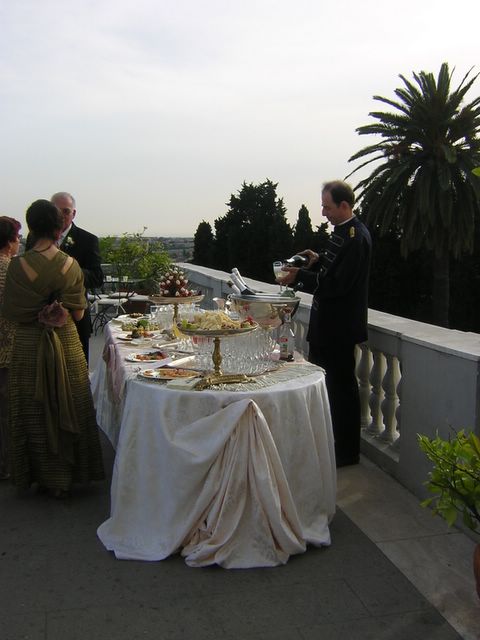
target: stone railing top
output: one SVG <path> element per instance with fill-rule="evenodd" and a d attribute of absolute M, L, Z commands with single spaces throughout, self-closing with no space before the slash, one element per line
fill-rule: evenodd
<path fill-rule="evenodd" d="M 407 341 L 441 352 L 448 353 L 468 359 L 476 361 L 480 360 L 480 334 L 449 329 L 393 315 L 380 311 L 369 309 L 368 321 L 369 325 L 369 331 L 373 330 L 398 336 Z"/>

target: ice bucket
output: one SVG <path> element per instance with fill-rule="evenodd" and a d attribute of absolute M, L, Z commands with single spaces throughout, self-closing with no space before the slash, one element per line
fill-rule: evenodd
<path fill-rule="evenodd" d="M 301 298 L 276 295 L 258 294 L 254 295 L 230 294 L 232 310 L 236 311 L 242 318 L 250 316 L 263 328 L 276 328 L 282 324 L 283 316 L 285 312 L 289 312 L 293 316 L 297 309 Z"/>

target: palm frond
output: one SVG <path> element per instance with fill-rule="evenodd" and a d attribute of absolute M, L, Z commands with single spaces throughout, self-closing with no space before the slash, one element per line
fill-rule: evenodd
<path fill-rule="evenodd" d="M 361 161 L 347 177 L 375 162 L 369 177 L 361 180 L 356 187 L 359 202 L 366 214 L 367 223 L 371 224 L 382 233 L 394 229 L 401 230 L 403 253 L 422 246 L 441 252 L 447 250 L 457 255 L 471 247 L 473 234 L 472 222 L 479 213 L 480 180 L 471 172 L 473 168 L 480 165 L 480 97 L 474 99 L 468 104 L 464 104 L 465 97 L 480 73 L 472 76 L 472 68 L 465 74 L 458 86 L 452 89 L 452 74 L 447 63 L 443 63 L 436 77 L 431 72 L 412 72 L 412 80 L 400 75 L 403 86 L 394 90 L 395 98 L 374 95 L 374 100 L 389 106 L 393 111 L 373 111 L 368 115 L 375 121 L 357 128 L 357 134 L 378 136 L 381 140 L 359 150 L 349 158 L 349 162 Z"/>

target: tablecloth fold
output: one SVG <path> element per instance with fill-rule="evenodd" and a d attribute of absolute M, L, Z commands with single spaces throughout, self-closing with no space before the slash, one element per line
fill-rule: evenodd
<path fill-rule="evenodd" d="M 224 441 L 209 469 L 204 488 L 208 496 L 208 506 L 195 523 L 183 544 L 182 554 L 190 566 L 202 566 L 215 563 L 226 568 L 243 568 L 255 566 L 274 566 L 286 562 L 290 554 L 304 552 L 305 547 L 296 510 L 277 450 L 266 421 L 258 405 L 253 400 L 243 399 L 225 408 L 215 416 L 217 422 L 232 423 L 232 431 Z"/>

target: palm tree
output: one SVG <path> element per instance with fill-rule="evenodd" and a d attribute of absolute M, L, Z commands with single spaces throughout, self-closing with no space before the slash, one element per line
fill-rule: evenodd
<path fill-rule="evenodd" d="M 468 104 L 462 105 L 465 96 L 478 76 L 470 77 L 471 69 L 463 78 L 457 88 L 451 91 L 451 74 L 447 63 L 443 63 L 437 78 L 428 72 L 413 73 L 414 83 L 399 75 L 405 86 L 395 90 L 398 101 L 375 95 L 374 99 L 393 107 L 396 112 L 373 112 L 369 114 L 377 122 L 357 128 L 359 135 L 380 135 L 381 141 L 364 148 L 352 156 L 349 161 L 370 158 L 358 166 L 349 175 L 371 163 L 379 162 L 370 175 L 359 182 L 356 188 L 368 223 L 382 235 L 392 230 L 399 235 L 403 257 L 413 250 L 422 248 L 431 252 L 434 261 L 433 298 L 433 319 L 436 324 L 448 327 L 450 257 L 457 258 L 473 249 L 474 225 L 480 211 L 480 182 L 472 171 L 480 162 L 480 96 Z"/>

